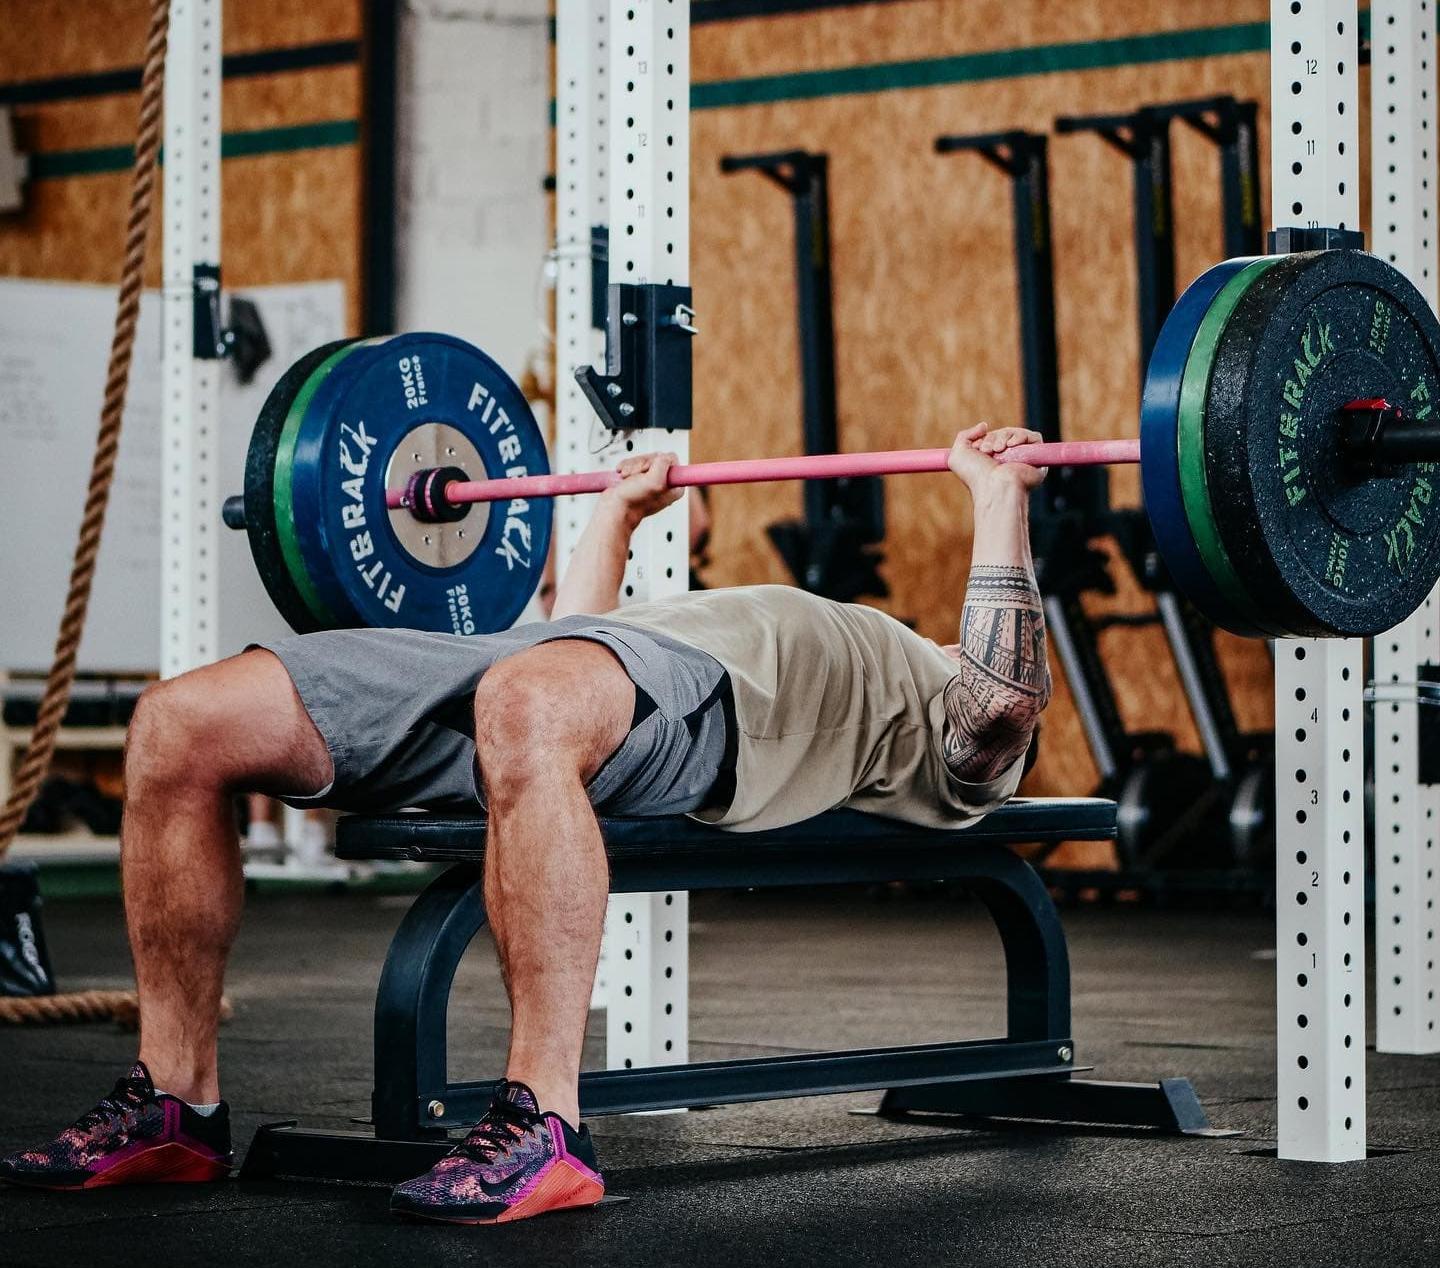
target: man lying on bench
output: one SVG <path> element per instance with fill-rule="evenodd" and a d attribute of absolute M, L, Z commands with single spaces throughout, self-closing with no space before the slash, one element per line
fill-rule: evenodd
<path fill-rule="evenodd" d="M 507 1075 L 486 1115 L 449 1157 L 394 1191 L 393 1210 L 434 1219 L 485 1224 L 598 1202 L 604 1190 L 588 1131 L 578 1124 L 578 1070 L 608 891 L 607 860 L 596 816 L 690 815 L 739 832 L 785 825 L 842 805 L 928 826 L 963 827 L 1014 794 L 1035 724 L 1050 695 L 1043 621 L 1028 544 L 1027 497 L 1044 470 L 993 461 L 995 451 L 1041 439 L 1033 431 L 979 425 L 956 437 L 949 463 L 974 500 L 974 547 L 958 645 L 941 648 L 880 611 L 772 585 L 704 591 L 614 610 L 634 527 L 680 495 L 664 486 L 670 454 L 626 459 L 622 482 L 602 495 L 557 594 L 553 621 L 480 637 L 402 630 L 339 630 L 286 639 L 151 687 L 140 700 L 128 735 L 122 858 L 125 906 L 140 998 L 140 1059 L 107 1098 L 45 1146 L 0 1159 L 0 1179 L 48 1188 L 221 1179 L 231 1163 L 228 1111 L 218 1092 L 217 1025 L 224 967 L 239 921 L 244 893 L 232 800 L 238 793 L 263 792 L 299 805 L 372 812 L 405 807 L 486 809 L 485 901 L 513 1012 Z"/>

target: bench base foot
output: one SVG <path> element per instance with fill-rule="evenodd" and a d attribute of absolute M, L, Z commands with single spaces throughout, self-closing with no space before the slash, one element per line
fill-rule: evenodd
<path fill-rule="evenodd" d="M 1166 1133 L 1198 1137 L 1232 1137 L 1241 1133 L 1212 1127 L 1188 1080 L 1179 1077 L 1152 1083 L 1121 1083 L 1068 1078 L 1025 1077 L 897 1088 L 886 1093 L 878 1110 L 857 1112 L 900 1118 L 909 1115 L 952 1115 L 975 1119 L 1014 1119 L 1059 1124 L 1097 1124 L 1153 1128 Z M 288 1179 L 365 1184 L 395 1184 L 423 1173 L 448 1153 L 453 1144 L 449 1139 L 417 1140 L 386 1139 L 367 1131 L 306 1129 L 292 1121 L 264 1125 L 258 1130 L 239 1175 L 242 1180 Z"/>
<path fill-rule="evenodd" d="M 416 1141 L 384 1139 L 366 1131 L 307 1129 L 291 1121 L 261 1125 L 246 1155 L 238 1177 L 243 1181 L 281 1179 L 393 1185 L 424 1173 L 448 1153 L 455 1143 L 447 1139 Z"/>
<path fill-rule="evenodd" d="M 956 1115 L 1080 1124 L 1099 1124 L 1156 1128 L 1167 1133 L 1205 1137 L 1229 1137 L 1241 1133 L 1212 1127 L 1188 1079 L 1172 1078 L 1153 1083 L 1130 1083 L 1062 1078 L 1058 1079 L 1001 1079 L 978 1084 L 953 1083 L 888 1090 L 877 1112 L 880 1116 L 897 1117 L 908 1113 Z"/>

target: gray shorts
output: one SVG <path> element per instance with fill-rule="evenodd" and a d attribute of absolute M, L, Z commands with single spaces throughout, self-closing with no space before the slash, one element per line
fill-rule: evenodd
<path fill-rule="evenodd" d="M 285 797 L 288 804 L 375 813 L 410 807 L 475 811 L 484 807 L 474 741 L 473 696 L 484 671 L 501 659 L 557 639 L 580 639 L 604 645 L 616 656 L 637 688 L 637 706 L 629 734 L 587 785 L 592 805 L 605 814 L 635 816 L 669 816 L 727 803 L 728 675 L 715 658 L 680 641 L 606 617 L 575 616 L 482 636 L 390 629 L 328 631 L 259 644 L 282 660 L 309 715 L 328 746 L 335 772 L 331 785 L 312 797 Z"/>

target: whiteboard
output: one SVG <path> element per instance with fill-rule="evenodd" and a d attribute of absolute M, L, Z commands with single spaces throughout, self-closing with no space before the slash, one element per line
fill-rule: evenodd
<path fill-rule="evenodd" d="M 50 664 L 88 481 L 115 311 L 115 287 L 0 278 L 0 671 L 44 671 Z M 85 672 L 157 672 L 160 660 L 160 529 L 161 525 L 160 302 L 157 291 L 144 296 L 115 477 L 78 665 Z M 273 352 L 250 384 L 241 387 L 231 366 L 222 368 L 219 462 L 222 494 L 243 492 L 244 461 L 253 424 L 270 388 L 288 366 L 314 347 L 342 336 L 345 291 L 338 281 L 237 290 L 258 306 Z M 288 633 L 256 575 L 245 534 L 224 530 L 219 534 L 219 652 L 228 656 L 252 641 Z"/>

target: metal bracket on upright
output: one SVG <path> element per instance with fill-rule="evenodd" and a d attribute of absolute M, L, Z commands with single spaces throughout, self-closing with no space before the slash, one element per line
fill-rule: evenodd
<path fill-rule="evenodd" d="M 271 355 L 271 347 L 256 305 L 249 300 L 231 296 L 228 325 L 223 318 L 221 272 L 219 264 L 197 263 L 194 268 L 193 295 L 193 357 L 198 360 L 228 360 L 235 367 L 240 383 L 249 384 L 255 372 Z"/>
<path fill-rule="evenodd" d="M 1267 250 L 1269 254 L 1284 254 L 1328 250 L 1363 250 L 1365 245 L 1363 231 L 1312 224 L 1305 226 L 1290 226 L 1278 227 L 1267 234 Z"/>
<path fill-rule="evenodd" d="M 218 264 L 196 263 L 194 270 L 193 293 L 194 312 L 193 319 L 193 356 L 198 359 L 217 360 L 227 357 L 233 343 L 233 333 L 225 329 L 221 313 L 221 272 Z"/>
<path fill-rule="evenodd" d="M 690 287 L 677 285 L 616 283 L 609 286 L 606 322 L 606 372 L 602 375 L 589 365 L 575 369 L 576 379 L 599 417 L 613 431 L 653 427 L 688 430 L 692 425 L 692 371 L 691 340 L 697 332 Z"/>

